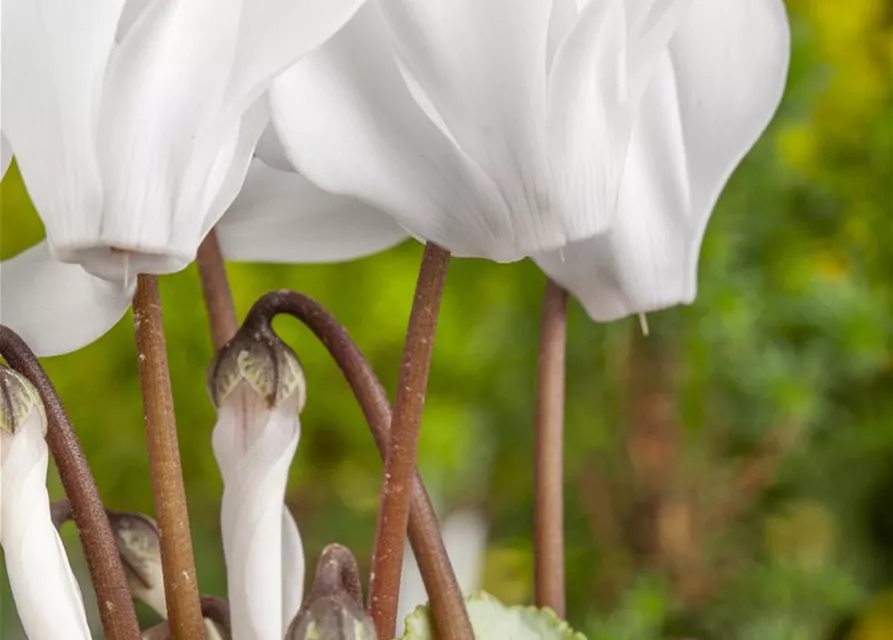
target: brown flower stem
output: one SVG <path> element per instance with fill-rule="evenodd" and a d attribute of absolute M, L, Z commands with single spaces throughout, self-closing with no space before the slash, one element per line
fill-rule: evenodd
<path fill-rule="evenodd" d="M 551 608 L 561 618 L 565 618 L 565 570 L 563 518 L 563 433 L 564 411 L 567 291 L 549 279 L 544 293 L 541 320 L 536 401 L 534 488 L 534 551 L 535 599 L 537 606 Z"/>
<path fill-rule="evenodd" d="M 37 390 L 43 403 L 48 421 L 46 440 L 60 474 L 79 533 L 99 606 L 99 612 L 105 636 L 111 640 L 139 640 L 140 634 L 134 608 L 114 538 L 92 474 L 70 421 L 53 386 L 33 352 L 17 334 L 7 327 L 0 325 L 0 353 L 10 367 L 27 378 Z"/>
<path fill-rule="evenodd" d="M 391 423 L 391 407 L 384 389 L 368 362 L 347 331 L 323 306 L 308 297 L 292 291 L 282 290 L 266 294 L 255 303 L 245 320 L 242 331 L 272 331 L 270 323 L 276 314 L 285 313 L 291 315 L 307 326 L 325 346 L 338 365 L 353 391 L 360 405 L 382 458 L 386 457 Z M 412 479 L 412 494 L 409 519 L 408 534 L 429 597 L 431 610 L 438 636 L 443 640 L 473 640 L 474 636 L 465 608 L 462 595 L 441 538 L 438 521 L 420 475 L 414 469 Z"/>
<path fill-rule="evenodd" d="M 415 471 L 421 419 L 425 399 L 438 315 L 450 255 L 449 251 L 429 242 L 424 251 L 408 325 L 396 395 L 382 486 L 370 580 L 370 609 L 379 637 L 390 638 L 395 632 L 403 557 L 409 513 L 412 476 Z"/>
<path fill-rule="evenodd" d="M 204 637 L 203 625 L 178 444 L 158 284 L 156 276 L 141 274 L 138 278 L 137 289 L 133 304 L 138 359 L 145 415 L 153 494 L 160 537 L 162 563 L 171 632 L 174 640 L 191 640 Z"/>
<path fill-rule="evenodd" d="M 219 244 L 215 233 L 213 229 L 205 238 L 199 247 L 196 260 L 199 271 L 204 298 L 209 320 L 212 339 L 215 350 L 219 350 L 223 345 L 233 337 L 238 329 L 238 324 L 235 309 Z"/>

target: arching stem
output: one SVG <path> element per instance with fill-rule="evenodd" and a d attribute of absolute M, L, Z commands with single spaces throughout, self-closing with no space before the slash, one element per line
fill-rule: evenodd
<path fill-rule="evenodd" d="M 265 295 L 256 302 L 245 319 L 241 332 L 272 331 L 271 322 L 276 315 L 284 313 L 293 316 L 307 326 L 325 346 L 338 365 L 357 398 L 381 455 L 385 457 L 390 438 L 391 408 L 385 391 L 371 367 L 344 327 L 323 306 L 306 296 L 289 290 L 279 290 Z M 441 640 L 473 640 L 474 636 L 465 608 L 463 598 L 441 537 L 437 518 L 420 476 L 413 467 L 411 471 L 411 495 L 408 534 L 429 597 L 431 610 L 438 636 Z"/>

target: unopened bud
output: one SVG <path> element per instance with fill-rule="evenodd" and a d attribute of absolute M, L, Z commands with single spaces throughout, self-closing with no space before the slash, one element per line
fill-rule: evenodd
<path fill-rule="evenodd" d="M 300 362 L 296 354 L 270 330 L 247 332 L 241 329 L 230 342 L 222 348 L 209 368 L 208 387 L 212 400 L 217 408 L 241 382 L 246 382 L 270 409 L 297 392 L 299 412 L 303 407 L 306 395 L 306 383 Z"/>
<path fill-rule="evenodd" d="M 14 435 L 35 411 L 39 412 L 43 431 L 46 432 L 46 417 L 43 404 L 37 391 L 28 379 L 14 370 L 0 363 L 0 429 Z"/>
<path fill-rule="evenodd" d="M 152 608 L 161 615 L 166 615 L 166 605 L 158 528 L 154 520 L 147 515 L 106 510 L 132 596 Z"/>
<path fill-rule="evenodd" d="M 363 607 L 359 575 L 355 558 L 348 549 L 333 543 L 325 548 L 320 557 L 311 591 L 286 633 L 285 640 L 376 640 L 375 626 Z"/>

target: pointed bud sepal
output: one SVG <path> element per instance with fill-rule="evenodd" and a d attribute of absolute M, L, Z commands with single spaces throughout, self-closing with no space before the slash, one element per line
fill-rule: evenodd
<path fill-rule="evenodd" d="M 45 435 L 47 423 L 44 406 L 36 389 L 27 378 L 5 365 L 0 364 L 0 429 L 13 435 L 22 427 L 35 410 L 39 413 Z"/>
<path fill-rule="evenodd" d="M 307 598 L 286 633 L 285 640 L 377 640 L 373 622 L 364 609 L 359 575 L 356 560 L 347 548 L 337 544 L 331 544 L 324 549 L 319 559 L 312 588 Z"/>
<path fill-rule="evenodd" d="M 297 393 L 299 413 L 303 407 L 306 397 L 306 385 L 302 367 L 296 354 L 290 347 L 280 340 L 270 328 L 246 327 L 241 329 L 232 340 L 222 347 L 209 368 L 208 389 L 215 406 L 219 407 L 241 382 L 245 382 L 265 403 L 270 409 Z"/>

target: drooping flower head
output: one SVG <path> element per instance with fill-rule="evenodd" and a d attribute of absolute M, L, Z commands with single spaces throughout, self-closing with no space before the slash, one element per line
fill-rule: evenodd
<path fill-rule="evenodd" d="M 653 65 L 688 4 L 688 0 L 664 2 L 609 0 L 588 3 L 579 12 L 573 0 L 515 2 L 466 0 L 454 1 L 372 0 L 331 41 L 284 73 L 271 87 L 272 116 L 288 156 L 298 170 L 325 189 L 359 198 L 385 211 L 416 236 L 440 244 L 455 253 L 509 261 L 600 233 L 611 225 L 632 119 Z"/>
<path fill-rule="evenodd" d="M 262 0 L 258 1 L 94 0 L 74 6 L 59 0 L 4 0 L 2 34 L 4 43 L 2 109 L 3 130 L 14 150 L 28 190 L 45 224 L 51 252 L 60 260 L 81 263 L 92 273 L 118 281 L 128 272 L 162 273 L 179 270 L 191 262 L 200 239 L 237 193 L 254 145 L 266 122 L 266 106 L 259 98 L 269 77 L 323 41 L 352 15 L 361 0 Z"/>
<path fill-rule="evenodd" d="M 73 5 L 62 0 L 3 0 L 2 123 L 0 167 L 5 171 L 13 151 L 26 186 L 46 229 L 46 242 L 3 264 L 2 321 L 17 330 L 41 356 L 75 350 L 104 334 L 123 314 L 132 298 L 132 281 L 137 273 L 161 274 L 180 270 L 193 260 L 199 243 L 234 198 L 244 178 L 255 144 L 269 117 L 264 90 L 272 76 L 323 42 L 347 20 L 364 0 L 91 0 Z M 74 263 L 117 286 L 110 288 L 73 267 L 59 266 L 56 262 Z"/>
<path fill-rule="evenodd" d="M 768 124 L 779 103 L 785 83 L 790 51 L 790 31 L 782 0 L 534 0 L 530 2 L 370 0 L 335 37 L 280 76 L 271 87 L 272 120 L 283 149 L 258 148 L 264 163 L 255 172 L 265 180 L 285 184 L 291 175 L 268 168 L 295 170 L 326 192 L 345 196 L 341 207 L 353 206 L 357 234 L 345 223 L 340 244 L 327 255 L 361 255 L 371 247 L 361 240 L 387 234 L 394 224 L 381 218 L 383 212 L 415 237 L 440 244 L 456 254 L 508 261 L 531 255 L 550 276 L 573 292 L 595 320 L 605 321 L 693 300 L 699 249 L 709 216 L 728 177 Z M 236 231 L 262 198 L 236 202 L 221 226 L 229 254 L 236 259 L 265 260 L 257 243 L 239 244 Z M 270 198 L 262 204 L 280 216 L 269 215 L 270 225 L 293 237 L 316 226 L 312 215 L 297 215 Z M 278 242 L 275 261 L 306 262 L 308 251 L 300 242 L 291 248 Z"/>
<path fill-rule="evenodd" d="M 656 62 L 635 120 L 621 184 L 614 226 L 606 233 L 535 257 L 544 271 L 575 294 L 594 320 L 605 321 L 694 301 L 700 248 L 710 215 L 729 177 L 769 124 L 780 103 L 786 82 L 790 51 L 790 29 L 782 0 L 694 0 Z"/>

